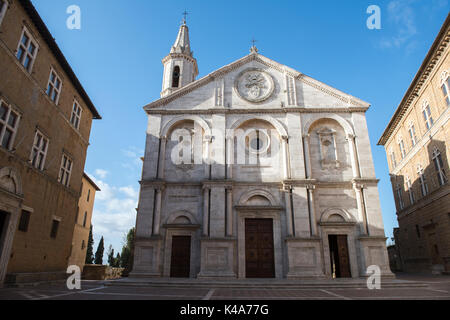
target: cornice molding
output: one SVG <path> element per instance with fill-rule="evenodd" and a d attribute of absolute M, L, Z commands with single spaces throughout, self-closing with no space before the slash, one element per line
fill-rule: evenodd
<path fill-rule="evenodd" d="M 215 108 L 199 110 L 188 109 L 184 110 L 179 109 L 175 110 L 159 109 L 150 110 L 146 110 L 147 114 L 156 115 L 185 115 L 189 114 L 194 115 L 227 114 L 244 114 L 261 113 L 265 114 L 284 113 L 364 113 L 369 109 L 367 108 L 350 107 L 346 108 L 322 107 L 288 107 L 286 108 L 249 108 L 245 109 L 219 108 Z"/>
<path fill-rule="evenodd" d="M 253 52 L 248 55 L 207 75 L 201 79 L 197 80 L 169 95 L 144 106 L 144 110 L 148 112 L 152 109 L 157 107 L 166 105 L 171 102 L 193 91 L 198 88 L 207 84 L 227 74 L 249 62 L 255 61 L 280 72 L 281 73 L 291 76 L 295 79 L 303 82 L 308 85 L 313 87 L 344 102 L 366 110 L 370 107 L 370 104 L 336 89 L 301 73 L 293 69 L 274 61 L 255 52 Z"/>
<path fill-rule="evenodd" d="M 416 99 L 420 97 L 421 90 L 438 64 L 440 60 L 444 57 L 444 53 L 447 49 L 450 41 L 450 14 L 447 18 L 423 62 L 415 77 L 401 102 L 396 111 L 378 142 L 378 145 L 385 145 L 388 141 L 402 119 Z"/>

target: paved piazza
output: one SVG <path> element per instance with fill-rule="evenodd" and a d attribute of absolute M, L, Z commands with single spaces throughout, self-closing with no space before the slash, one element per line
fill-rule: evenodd
<path fill-rule="evenodd" d="M 24 288 L 6 288 L 0 289 L 0 300 L 450 300 L 450 276 L 422 276 L 418 275 L 408 276 L 401 275 L 397 279 L 417 281 L 426 283 L 429 287 L 419 288 L 387 288 L 379 290 L 357 289 L 348 288 L 344 289 L 329 288 L 307 289 L 271 289 L 257 288 L 253 289 L 231 288 L 203 288 L 145 287 L 105 286 L 103 281 L 82 281 L 82 290 L 74 291 L 68 290 L 64 284 L 42 285 Z"/>

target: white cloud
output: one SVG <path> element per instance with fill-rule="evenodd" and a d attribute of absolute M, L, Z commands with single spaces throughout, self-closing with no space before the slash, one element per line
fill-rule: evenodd
<path fill-rule="evenodd" d="M 108 171 L 101 169 L 96 169 L 95 172 L 96 176 L 97 176 L 102 179 L 105 179 L 106 177 L 109 173 Z"/>
<path fill-rule="evenodd" d="M 142 168 L 142 162 L 141 157 L 145 156 L 144 155 L 144 150 L 141 149 L 133 146 L 131 146 L 126 149 L 122 150 L 121 150 L 124 156 L 133 161 L 129 162 L 128 160 L 126 163 L 122 163 L 122 167 L 130 169 Z"/>
<path fill-rule="evenodd" d="M 138 199 L 139 191 L 131 186 L 112 186 L 99 178 L 100 176 L 96 169 L 96 175 L 91 176 L 95 183 L 100 187 L 101 191 L 96 193 L 95 203 L 92 221 L 94 237 L 95 241 L 94 252 L 102 235 L 104 238 L 106 249 L 111 243 L 116 253 L 121 251 L 123 244 L 123 240 L 128 231 L 135 226 L 136 218 L 136 210 L 138 203 Z"/>
<path fill-rule="evenodd" d="M 380 46 L 383 48 L 399 48 L 408 43 L 408 48 L 412 48 L 412 47 L 409 41 L 417 34 L 417 29 L 415 21 L 415 16 L 414 11 L 411 5 L 416 1 L 414 0 L 392 0 L 388 5 L 387 10 L 388 20 L 392 26 L 392 27 L 396 29 L 393 36 L 387 38 L 383 38 L 380 42 Z"/>

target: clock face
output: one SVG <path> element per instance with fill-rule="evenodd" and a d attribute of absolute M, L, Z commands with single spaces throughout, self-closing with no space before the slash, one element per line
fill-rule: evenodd
<path fill-rule="evenodd" d="M 270 74 L 261 69 L 247 69 L 238 75 L 235 84 L 235 89 L 239 96 L 245 100 L 255 103 L 262 102 L 268 99 L 272 94 L 274 90 L 274 80 Z"/>

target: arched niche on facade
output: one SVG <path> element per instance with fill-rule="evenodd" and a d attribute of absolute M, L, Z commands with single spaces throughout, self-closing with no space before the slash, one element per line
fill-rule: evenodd
<path fill-rule="evenodd" d="M 198 222 L 194 215 L 188 211 L 184 210 L 182 211 L 178 211 L 171 214 L 169 216 L 166 223 L 168 225 L 185 225 L 187 226 L 198 225 Z"/>
<path fill-rule="evenodd" d="M 323 224 L 329 224 L 342 223 L 344 224 L 355 223 L 355 221 L 351 214 L 350 214 L 346 211 L 344 209 L 338 208 L 329 208 L 323 212 L 320 219 L 320 223 Z"/>
<path fill-rule="evenodd" d="M 287 137 L 288 135 L 287 131 L 283 125 L 276 119 L 270 116 L 266 115 L 258 116 L 251 115 L 247 115 L 241 117 L 232 124 L 227 133 L 227 137 L 231 138 L 235 136 L 235 132 L 234 131 L 239 128 L 245 123 L 252 120 L 261 120 L 261 121 L 270 123 L 277 131 L 280 137 Z"/>
<path fill-rule="evenodd" d="M 18 195 L 22 195 L 22 184 L 20 176 L 16 169 L 9 167 L 5 167 L 1 169 L 0 170 L 0 187 L 9 192 Z"/>
<path fill-rule="evenodd" d="M 176 124 L 188 121 L 192 121 L 199 125 L 199 126 L 203 128 L 204 131 L 206 136 L 212 136 L 211 129 L 208 124 L 204 119 L 199 116 L 191 115 L 188 115 L 184 116 L 178 116 L 173 118 L 168 122 L 164 125 L 161 131 L 161 137 L 166 137 L 168 138 L 169 131 L 172 131 L 172 129 Z"/>
<path fill-rule="evenodd" d="M 263 190 L 252 190 L 242 195 L 239 201 L 239 206 L 274 206 L 274 207 L 279 205 L 277 201 L 273 195 L 267 191 Z"/>
<path fill-rule="evenodd" d="M 164 126 L 161 132 L 162 142 L 161 153 L 160 157 L 164 164 L 158 169 L 161 173 L 160 178 L 165 178 L 169 180 L 178 180 L 182 179 L 187 180 L 196 180 L 205 178 L 206 170 L 205 172 L 206 159 L 209 158 L 210 140 L 211 130 L 205 120 L 197 116 L 180 116 L 172 119 Z"/>
<path fill-rule="evenodd" d="M 311 177 L 317 179 L 327 181 L 341 181 L 353 179 L 351 152 L 349 145 L 349 136 L 353 136 L 353 128 L 344 120 L 337 116 L 331 116 L 329 117 L 322 117 L 309 122 L 305 125 L 306 130 L 305 139 L 306 140 L 309 159 Z"/>

